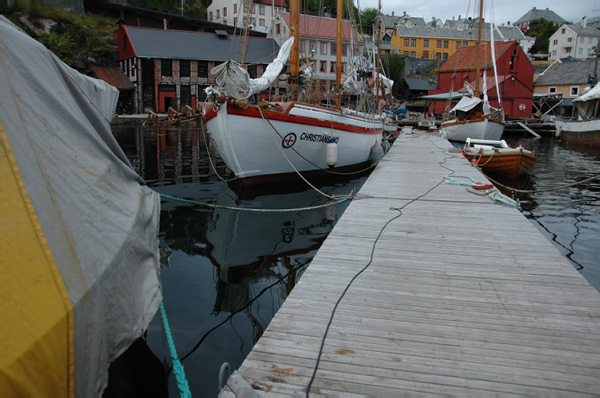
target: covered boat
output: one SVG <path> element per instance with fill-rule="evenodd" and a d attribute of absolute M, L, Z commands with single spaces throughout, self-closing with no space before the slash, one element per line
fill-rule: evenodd
<path fill-rule="evenodd" d="M 1 239 L 3 248 L 0 299 L 2 322 L 0 334 L 0 396 L 71 397 L 99 397 L 107 385 L 109 364 L 146 330 L 162 299 L 159 276 L 158 237 L 160 200 L 159 195 L 147 187 L 131 166 L 112 134 L 110 124 L 118 98 L 118 91 L 104 82 L 84 76 L 66 65 L 40 43 L 34 40 L 4 17 L 0 16 L 0 167 Z"/>
<path fill-rule="evenodd" d="M 513 179 L 520 175 L 529 171 L 536 161 L 536 154 L 520 146 L 513 148 L 508 146 L 505 140 L 480 140 L 468 138 L 462 150 L 462 154 L 470 161 L 479 167 L 485 172 L 491 174 L 499 175 Z"/>
<path fill-rule="evenodd" d="M 600 83 L 581 96 L 573 100 L 577 110 L 577 114 L 576 118 L 567 120 L 561 119 L 555 120 L 556 132 L 557 137 L 572 143 L 589 145 L 600 146 Z"/>

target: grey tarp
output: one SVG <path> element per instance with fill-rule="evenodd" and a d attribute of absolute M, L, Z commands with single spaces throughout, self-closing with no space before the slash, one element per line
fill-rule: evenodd
<path fill-rule="evenodd" d="M 149 325 L 162 299 L 159 276 L 158 245 L 159 195 L 147 187 L 133 169 L 111 133 L 110 124 L 118 96 L 117 90 L 102 81 L 87 77 L 68 67 L 42 45 L 28 36 L 4 17 L 0 15 L 0 120 L 5 130 L 26 188 L 73 305 L 74 335 L 75 395 L 79 397 L 100 396 L 107 383 L 109 364 L 133 342 Z M 39 382 L 32 373 L 31 383 Z"/>

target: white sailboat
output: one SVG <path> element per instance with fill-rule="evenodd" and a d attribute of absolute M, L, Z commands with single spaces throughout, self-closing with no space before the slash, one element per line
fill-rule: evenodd
<path fill-rule="evenodd" d="M 480 0 L 480 13 L 478 31 L 478 37 L 476 47 L 476 58 L 475 87 L 472 96 L 464 96 L 449 112 L 450 116 L 440 124 L 440 135 L 452 141 L 465 142 L 468 138 L 490 140 L 500 140 L 504 130 L 505 121 L 502 109 L 496 109 L 492 108 L 488 101 L 487 94 L 487 89 L 484 84 L 483 93 L 483 99 L 480 98 L 480 78 L 481 44 L 483 21 L 483 0 Z M 491 32 L 492 44 L 491 42 L 492 58 L 492 62 L 495 70 L 495 57 L 493 39 L 493 32 Z M 500 102 L 500 95 L 498 91 L 498 98 Z M 486 81 L 484 74 L 484 82 Z"/>
<path fill-rule="evenodd" d="M 374 107 L 365 111 L 355 110 L 341 106 L 339 100 L 341 91 L 336 92 L 337 104 L 331 108 L 295 100 L 284 102 L 264 102 L 252 103 L 249 98 L 267 88 L 279 75 L 289 56 L 289 83 L 291 90 L 297 90 L 301 80 L 313 73 L 308 69 L 300 70 L 298 50 L 299 24 L 299 8 L 297 0 L 293 0 L 290 5 L 292 37 L 282 45 L 278 57 L 267 69 L 261 79 L 251 79 L 240 65 L 232 61 L 218 66 L 210 73 L 217 74 L 216 85 L 207 89 L 211 101 L 203 117 L 207 129 L 224 161 L 244 186 L 296 178 L 298 174 L 335 172 L 364 168 L 381 156 L 381 146 L 384 116 L 376 112 Z M 357 74 L 351 78 L 347 77 L 342 86 L 341 73 L 341 28 L 342 9 L 338 13 L 336 80 L 337 87 L 369 87 L 363 72 Z"/>

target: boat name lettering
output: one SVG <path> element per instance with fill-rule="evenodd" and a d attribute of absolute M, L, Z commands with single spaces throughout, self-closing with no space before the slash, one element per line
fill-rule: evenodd
<path fill-rule="evenodd" d="M 332 227 L 333 225 L 333 221 L 325 218 L 323 218 L 320 223 L 314 224 L 308 225 L 310 226 L 299 228 L 298 230 L 298 234 L 301 235 L 309 235 L 315 233 L 328 233 Z M 327 230 L 323 231 L 322 229 L 326 227 L 328 227 Z M 321 229 L 321 231 L 316 230 Z"/>
<path fill-rule="evenodd" d="M 326 134 L 320 134 L 302 133 L 300 137 L 300 140 L 306 141 L 317 142 L 323 142 L 328 143 L 331 139 L 332 141 L 333 139 L 336 144 L 339 142 L 339 137 L 333 137 Z"/>

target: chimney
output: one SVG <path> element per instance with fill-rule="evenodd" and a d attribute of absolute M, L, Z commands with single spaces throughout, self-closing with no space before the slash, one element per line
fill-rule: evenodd
<path fill-rule="evenodd" d="M 405 12 L 404 10 L 403 15 L 405 18 L 407 14 L 406 15 L 406 11 Z"/>
<path fill-rule="evenodd" d="M 586 29 L 587 25 L 587 17 L 584 16 L 582 19 L 582 23 L 581 24 L 583 29 Z"/>
<path fill-rule="evenodd" d="M 391 15 L 393 18 L 394 14 L 394 11 L 392 11 Z"/>

